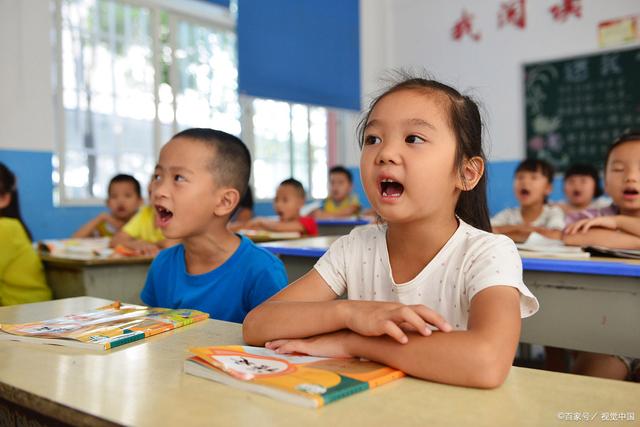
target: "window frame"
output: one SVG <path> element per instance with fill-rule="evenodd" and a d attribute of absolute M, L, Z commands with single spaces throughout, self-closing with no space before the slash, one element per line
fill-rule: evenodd
<path fill-rule="evenodd" d="M 177 2 L 170 0 L 105 0 L 115 3 L 136 7 L 148 8 L 150 17 L 152 60 L 154 72 L 153 90 L 155 114 L 152 125 L 153 132 L 152 153 L 156 159 L 162 146 L 166 141 L 162 140 L 161 123 L 158 114 L 160 78 L 162 70 L 159 36 L 161 23 L 159 14 L 167 12 L 169 19 L 169 44 L 172 54 L 172 65 L 176 62 L 177 41 L 176 36 L 177 22 L 182 21 L 220 31 L 232 31 L 236 35 L 236 4 L 232 1 L 229 8 L 196 0 L 184 0 Z M 52 162 L 53 171 L 52 180 L 54 190 L 53 201 L 55 206 L 64 207 L 104 205 L 105 200 L 97 197 L 77 198 L 68 198 L 68 189 L 64 183 L 65 165 L 65 156 L 67 152 L 66 127 L 64 102 L 62 34 L 63 27 L 62 6 L 63 0 L 50 0 L 53 24 L 52 45 L 53 62 L 52 71 L 53 97 L 55 124 L 55 150 Z M 178 126 L 176 115 L 177 102 L 176 98 L 179 82 L 176 66 L 171 66 L 169 74 L 169 80 L 173 97 L 172 103 L 174 116 L 172 126 L 174 134 Z M 243 118 L 241 104 L 241 126 Z"/>

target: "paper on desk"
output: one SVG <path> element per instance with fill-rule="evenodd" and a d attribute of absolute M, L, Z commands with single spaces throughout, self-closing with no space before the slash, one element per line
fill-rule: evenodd
<path fill-rule="evenodd" d="M 573 246 L 567 246 L 560 240 L 548 238 L 534 231 L 525 242 L 515 244 L 520 251 L 530 252 L 534 255 L 540 255 L 560 257 L 579 258 L 583 257 L 585 258 L 590 256 L 590 254 L 584 251 L 579 247 Z"/>

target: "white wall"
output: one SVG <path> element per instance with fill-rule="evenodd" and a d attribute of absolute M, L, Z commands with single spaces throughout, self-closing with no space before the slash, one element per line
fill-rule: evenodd
<path fill-rule="evenodd" d="M 526 1 L 527 25 L 524 31 L 508 25 L 498 30 L 497 13 L 503 0 L 392 0 L 361 0 L 361 73 L 363 99 L 379 86 L 378 80 L 384 68 L 416 67 L 426 69 L 436 78 L 476 97 L 484 107 L 488 131 L 487 152 L 490 160 L 514 160 L 524 157 L 524 123 L 522 77 L 521 66 L 525 63 L 590 53 L 598 51 L 597 26 L 601 21 L 631 15 L 640 15 L 640 0 L 582 0 L 582 18 L 570 17 L 564 24 L 552 20 L 549 8 L 562 0 L 530 0 Z M 474 15 L 474 29 L 481 30 L 482 38 L 478 43 L 466 38 L 457 42 L 452 39 L 450 32 L 464 9 Z"/>
<path fill-rule="evenodd" d="M 0 0 L 0 50 L 2 57 L 0 64 L 0 149 L 12 149 L 42 151 L 54 151 L 54 114 L 51 77 L 52 57 L 50 38 L 52 21 L 48 0 Z"/>

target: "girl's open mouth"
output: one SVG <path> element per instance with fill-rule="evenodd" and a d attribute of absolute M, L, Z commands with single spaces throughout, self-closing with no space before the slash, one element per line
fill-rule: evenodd
<path fill-rule="evenodd" d="M 379 186 L 381 194 L 383 198 L 397 198 L 401 196 L 404 191 L 404 187 L 401 183 L 388 178 L 386 178 L 381 180 Z"/>
<path fill-rule="evenodd" d="M 167 225 L 173 217 L 173 213 L 169 210 L 161 206 L 156 206 L 156 212 L 157 224 L 159 227 L 163 227 Z"/>
<path fill-rule="evenodd" d="M 633 199 L 637 198 L 640 194 L 637 189 L 631 188 L 625 188 L 623 192 L 623 197 L 626 199 Z"/>

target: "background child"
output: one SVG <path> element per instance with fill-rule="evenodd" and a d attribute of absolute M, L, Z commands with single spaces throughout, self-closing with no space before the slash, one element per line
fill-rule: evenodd
<path fill-rule="evenodd" d="M 564 190 L 566 202 L 558 205 L 566 213 L 579 211 L 593 206 L 595 202 L 603 193 L 600 183 L 599 173 L 594 166 L 587 164 L 572 164 L 566 171 L 564 175 Z"/>
<path fill-rule="evenodd" d="M 221 131 L 195 128 L 179 132 L 162 148 L 152 184 L 153 205 L 158 214 L 158 224 L 169 239 L 180 239 L 182 243 L 159 253 L 151 266 L 141 297 L 147 305 L 174 308 L 189 308 L 208 312 L 212 318 L 240 323 L 249 311 L 285 286 L 288 280 L 282 262 L 266 250 L 257 246 L 245 237 L 240 237 L 228 229 L 227 224 L 248 184 L 251 164 L 250 153 L 240 139 Z"/>
<path fill-rule="evenodd" d="M 554 171 L 552 166 L 545 161 L 537 159 L 528 159 L 521 162 L 516 169 L 514 179 L 514 191 L 521 207 L 505 209 L 494 216 L 491 220 L 493 232 L 506 235 L 518 243 L 526 240 L 532 232 L 536 232 L 548 238 L 561 239 L 564 226 L 564 212 L 557 206 L 551 206 L 547 204 L 547 199 L 552 190 L 552 186 Z"/>
<path fill-rule="evenodd" d="M 316 218 L 326 218 L 347 217 L 359 214 L 361 206 L 357 195 L 352 194 L 353 186 L 353 179 L 352 174 L 349 170 L 342 166 L 333 166 L 329 172 L 329 196 L 324 200 L 321 208 L 312 212 L 312 216 Z"/>
<path fill-rule="evenodd" d="M 300 210 L 304 205 L 306 196 L 303 185 L 297 180 L 293 178 L 289 178 L 280 183 L 274 201 L 274 209 L 279 217 L 278 221 L 261 218 L 256 218 L 248 223 L 246 228 L 251 229 L 274 231 L 294 231 L 302 233 L 303 235 L 314 236 L 318 235 L 318 227 L 312 216 L 300 216 Z"/>
<path fill-rule="evenodd" d="M 20 214 L 19 201 L 15 175 L 0 161 L 0 306 L 43 301 L 51 299 L 51 292 L 46 283 L 44 271 L 41 261 L 31 244 L 31 236 L 23 222 Z"/>
<path fill-rule="evenodd" d="M 120 174 L 113 177 L 109 183 L 107 205 L 109 212 L 103 212 L 84 225 L 72 235 L 76 238 L 93 237 L 111 237 L 125 225 L 137 212 L 140 207 L 143 203 L 140 184 L 132 175 Z"/>
<path fill-rule="evenodd" d="M 568 225 L 565 231 L 564 242 L 569 245 L 584 246 L 591 245 L 630 249 L 640 249 L 640 131 L 625 133 L 610 146 L 605 158 L 605 190 L 613 201 L 613 205 L 607 208 L 592 208 L 568 215 Z M 577 352 L 574 369 L 575 373 L 614 379 L 623 379 L 634 376 L 640 378 L 640 359 L 633 359 L 628 357 L 584 352 Z"/>
<path fill-rule="evenodd" d="M 431 80 L 410 79 L 393 86 L 374 101 L 360 128 L 361 174 L 368 199 L 386 224 L 357 227 L 348 235 L 338 239 L 310 272 L 249 314 L 244 323 L 244 339 L 249 344 L 266 346 L 281 353 L 296 352 L 326 356 L 361 357 L 395 367 L 413 376 L 451 384 L 480 387 L 496 387 L 504 381 L 512 362 L 519 337 L 521 319 L 536 312 L 539 303 L 522 282 L 522 264 L 511 239 L 489 233 L 489 220 L 486 202 L 481 121 L 476 104 L 450 87 Z M 335 300 L 346 292 L 349 300 Z"/>
<path fill-rule="evenodd" d="M 128 254 L 144 256 L 155 256 L 162 249 L 170 247 L 178 243 L 178 240 L 167 239 L 158 225 L 156 212 L 153 206 L 150 204 L 142 207 L 138 211 L 111 239 L 110 246 L 115 247 L 122 246 Z M 152 186 L 153 182 L 151 181 L 148 187 L 148 193 L 151 204 L 152 194 Z"/>

